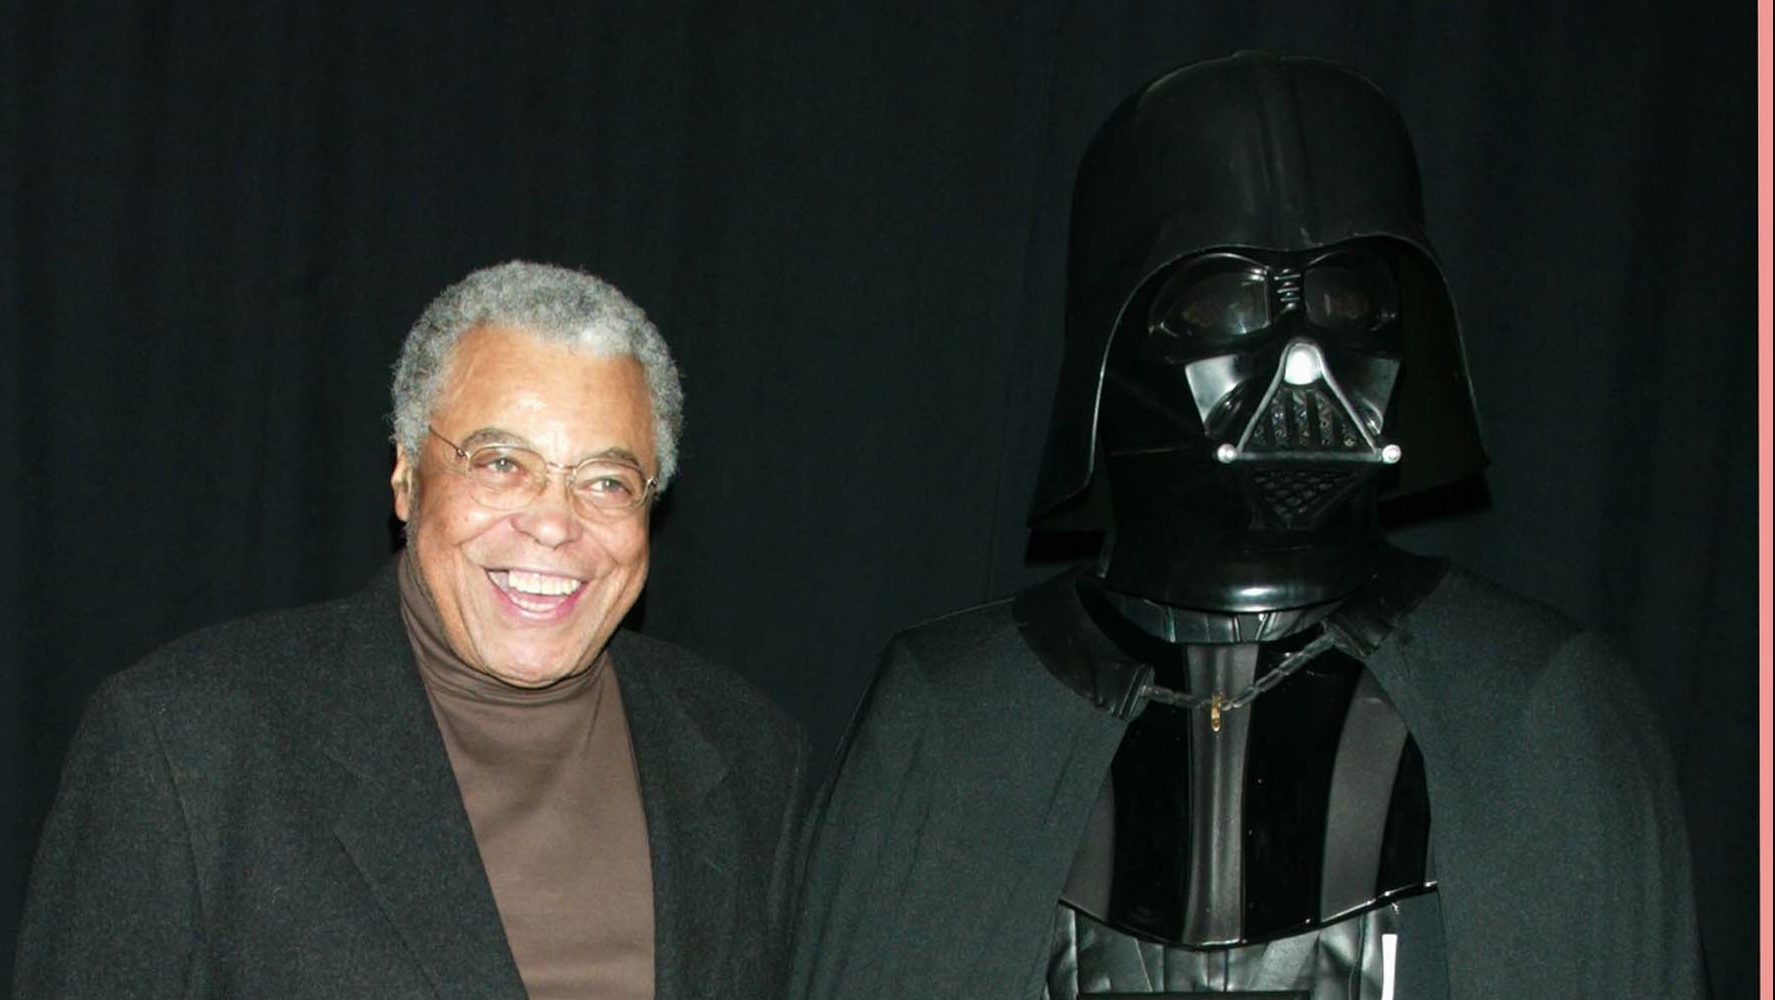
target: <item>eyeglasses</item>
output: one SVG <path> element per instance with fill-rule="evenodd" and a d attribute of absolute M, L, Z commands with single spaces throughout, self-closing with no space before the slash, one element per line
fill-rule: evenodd
<path fill-rule="evenodd" d="M 591 458 L 571 467 L 551 462 L 529 448 L 508 444 L 491 444 L 465 449 L 428 426 L 429 433 L 451 448 L 460 467 L 454 470 L 471 481 L 471 495 L 481 504 L 497 510 L 515 510 L 528 505 L 544 491 L 554 470 L 564 473 L 566 489 L 576 511 L 583 516 L 609 516 L 626 514 L 642 506 L 653 494 L 656 482 L 635 465 L 613 459 Z"/>

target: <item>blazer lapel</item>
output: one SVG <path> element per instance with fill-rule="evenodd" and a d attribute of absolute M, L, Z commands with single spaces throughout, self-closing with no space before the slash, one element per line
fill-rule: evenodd
<path fill-rule="evenodd" d="M 455 779 L 417 672 L 400 617 L 394 573 L 386 572 L 352 605 L 331 698 L 323 698 L 321 749 L 351 775 L 337 801 L 333 830 L 440 998 L 525 998 L 525 992 L 512 958 Z"/>
<path fill-rule="evenodd" d="M 722 996 L 734 921 L 738 920 L 733 882 L 739 860 L 733 831 L 739 822 L 723 758 L 672 694 L 669 666 L 652 663 L 644 648 L 619 641 L 614 653 L 639 774 L 650 849 L 655 912 L 656 998 L 666 1000 L 702 995 Z"/>

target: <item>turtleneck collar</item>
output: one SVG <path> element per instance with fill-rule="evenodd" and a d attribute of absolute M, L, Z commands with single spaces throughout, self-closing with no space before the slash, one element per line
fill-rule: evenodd
<path fill-rule="evenodd" d="M 539 690 L 512 686 L 469 665 L 451 646 L 413 558 L 403 553 L 399 575 L 403 619 L 512 952 L 529 996 L 537 1000 L 595 996 L 623 1000 L 645 1000 L 653 995 L 654 954 L 651 857 L 637 768 L 619 688 L 620 673 L 606 650 L 588 669 Z"/>

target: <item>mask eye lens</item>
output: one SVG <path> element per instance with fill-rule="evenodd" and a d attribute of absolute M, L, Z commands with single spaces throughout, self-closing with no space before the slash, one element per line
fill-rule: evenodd
<path fill-rule="evenodd" d="M 1323 329 L 1342 332 L 1364 332 L 1375 328 L 1392 318 L 1392 284 L 1382 267 L 1357 268 L 1338 263 L 1315 266 L 1308 269 L 1304 278 L 1303 297 L 1309 322 Z"/>
<path fill-rule="evenodd" d="M 1196 270 L 1185 271 L 1169 282 L 1154 300 L 1149 327 L 1151 333 L 1175 338 L 1221 340 L 1243 337 L 1271 325 L 1269 296 L 1264 273 L 1246 267 L 1206 273 Z"/>

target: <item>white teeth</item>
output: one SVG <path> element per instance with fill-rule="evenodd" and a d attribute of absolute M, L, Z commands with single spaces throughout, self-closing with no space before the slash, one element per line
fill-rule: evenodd
<path fill-rule="evenodd" d="M 555 606 L 547 601 L 538 601 L 520 593 L 512 592 L 507 595 L 514 603 L 525 610 L 538 613 L 550 611 Z"/>
<path fill-rule="evenodd" d="M 520 570 L 511 570 L 507 575 L 507 582 L 510 590 L 538 596 L 558 596 L 572 594 L 580 588 L 582 582 L 576 579 Z"/>

